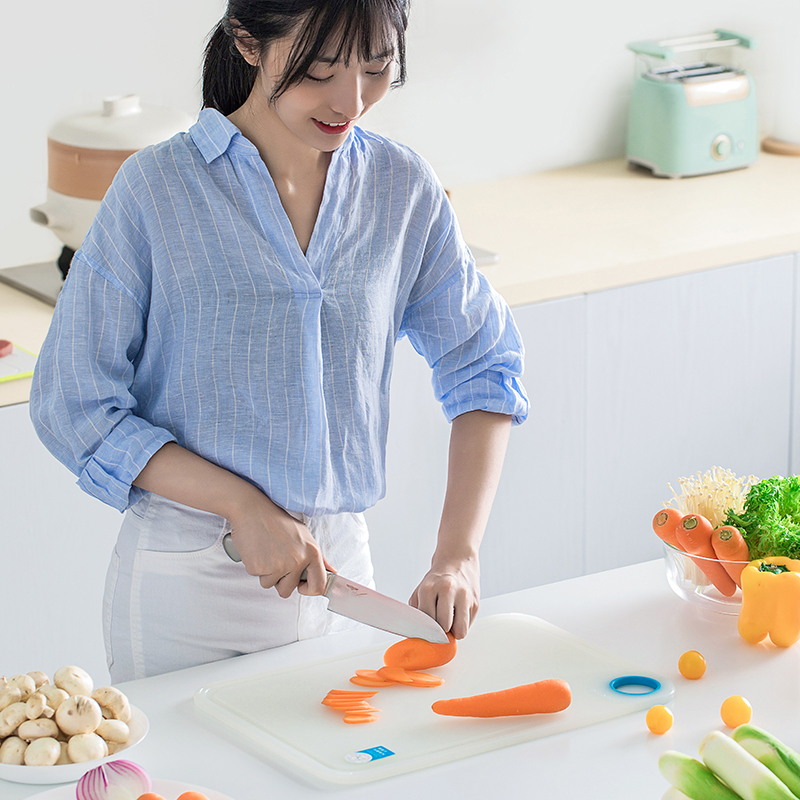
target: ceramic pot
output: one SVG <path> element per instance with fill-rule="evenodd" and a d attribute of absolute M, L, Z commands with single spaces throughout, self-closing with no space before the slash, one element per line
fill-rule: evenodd
<path fill-rule="evenodd" d="M 137 94 L 104 99 L 101 108 L 77 114 L 58 121 L 48 132 L 48 185 L 46 202 L 30 209 L 30 217 L 34 222 L 50 229 L 68 247 L 75 251 L 79 248 L 119 167 L 126 158 L 146 146 L 160 142 L 189 127 L 194 122 L 190 116 L 174 109 L 142 105 Z"/>

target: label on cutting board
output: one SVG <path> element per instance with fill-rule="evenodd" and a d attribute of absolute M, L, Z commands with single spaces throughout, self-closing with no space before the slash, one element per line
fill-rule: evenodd
<path fill-rule="evenodd" d="M 387 748 L 382 746 L 378 746 L 347 754 L 344 759 L 348 762 L 356 764 L 361 763 L 366 763 L 391 756 L 396 754 Z"/>

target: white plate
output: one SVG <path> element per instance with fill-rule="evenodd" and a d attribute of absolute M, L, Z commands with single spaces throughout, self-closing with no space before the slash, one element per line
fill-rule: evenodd
<path fill-rule="evenodd" d="M 87 771 L 109 761 L 120 759 L 127 759 L 130 750 L 142 740 L 148 732 L 149 724 L 148 719 L 142 711 L 131 705 L 130 739 L 126 747 L 107 757 L 79 763 L 39 767 L 33 766 L 0 764 L 0 779 L 16 783 L 29 784 L 52 784 L 76 782 Z"/>
<path fill-rule="evenodd" d="M 191 791 L 201 792 L 210 800 L 232 800 L 232 798 L 215 791 L 181 782 L 161 780 L 153 780 L 153 791 L 161 795 L 167 800 L 177 800 L 178 796 L 184 792 Z M 44 791 L 29 798 L 29 800 L 75 800 L 75 785 L 57 787 Z"/>

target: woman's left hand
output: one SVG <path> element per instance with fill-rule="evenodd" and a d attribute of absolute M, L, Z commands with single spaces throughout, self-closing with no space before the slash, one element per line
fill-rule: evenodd
<path fill-rule="evenodd" d="M 456 639 L 464 639 L 478 612 L 480 592 L 480 575 L 478 559 L 474 558 L 434 561 L 431 568 L 411 595 L 409 604 L 423 611 L 436 620 L 445 632 L 451 632 Z"/>

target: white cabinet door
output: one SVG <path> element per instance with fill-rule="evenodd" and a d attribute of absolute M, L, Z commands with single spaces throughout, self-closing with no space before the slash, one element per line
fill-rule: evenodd
<path fill-rule="evenodd" d="M 652 516 L 671 495 L 668 482 L 677 488 L 677 479 L 718 466 L 764 478 L 788 471 L 793 323 L 793 257 L 786 256 L 597 293 L 587 297 L 586 572 L 592 572 L 659 557 L 661 545 L 650 529 Z"/>
<path fill-rule="evenodd" d="M 583 575 L 584 464 L 585 368 L 585 296 L 515 308 L 514 312 L 526 349 L 524 384 L 530 400 L 530 415 L 525 423 L 512 429 L 506 461 L 481 552 L 482 590 L 485 597 Z"/>
<path fill-rule="evenodd" d="M 3 489 L 1 535 L 3 545 L 0 626 L 0 673 L 10 674 L 40 669 L 50 674 L 63 665 L 75 664 L 87 670 L 98 685 L 109 681 L 102 635 L 102 599 L 106 570 L 122 518 L 119 513 L 85 494 L 75 484 L 75 477 L 52 457 L 36 437 L 28 412 L 28 403 L 0 408 L 0 485 Z"/>

